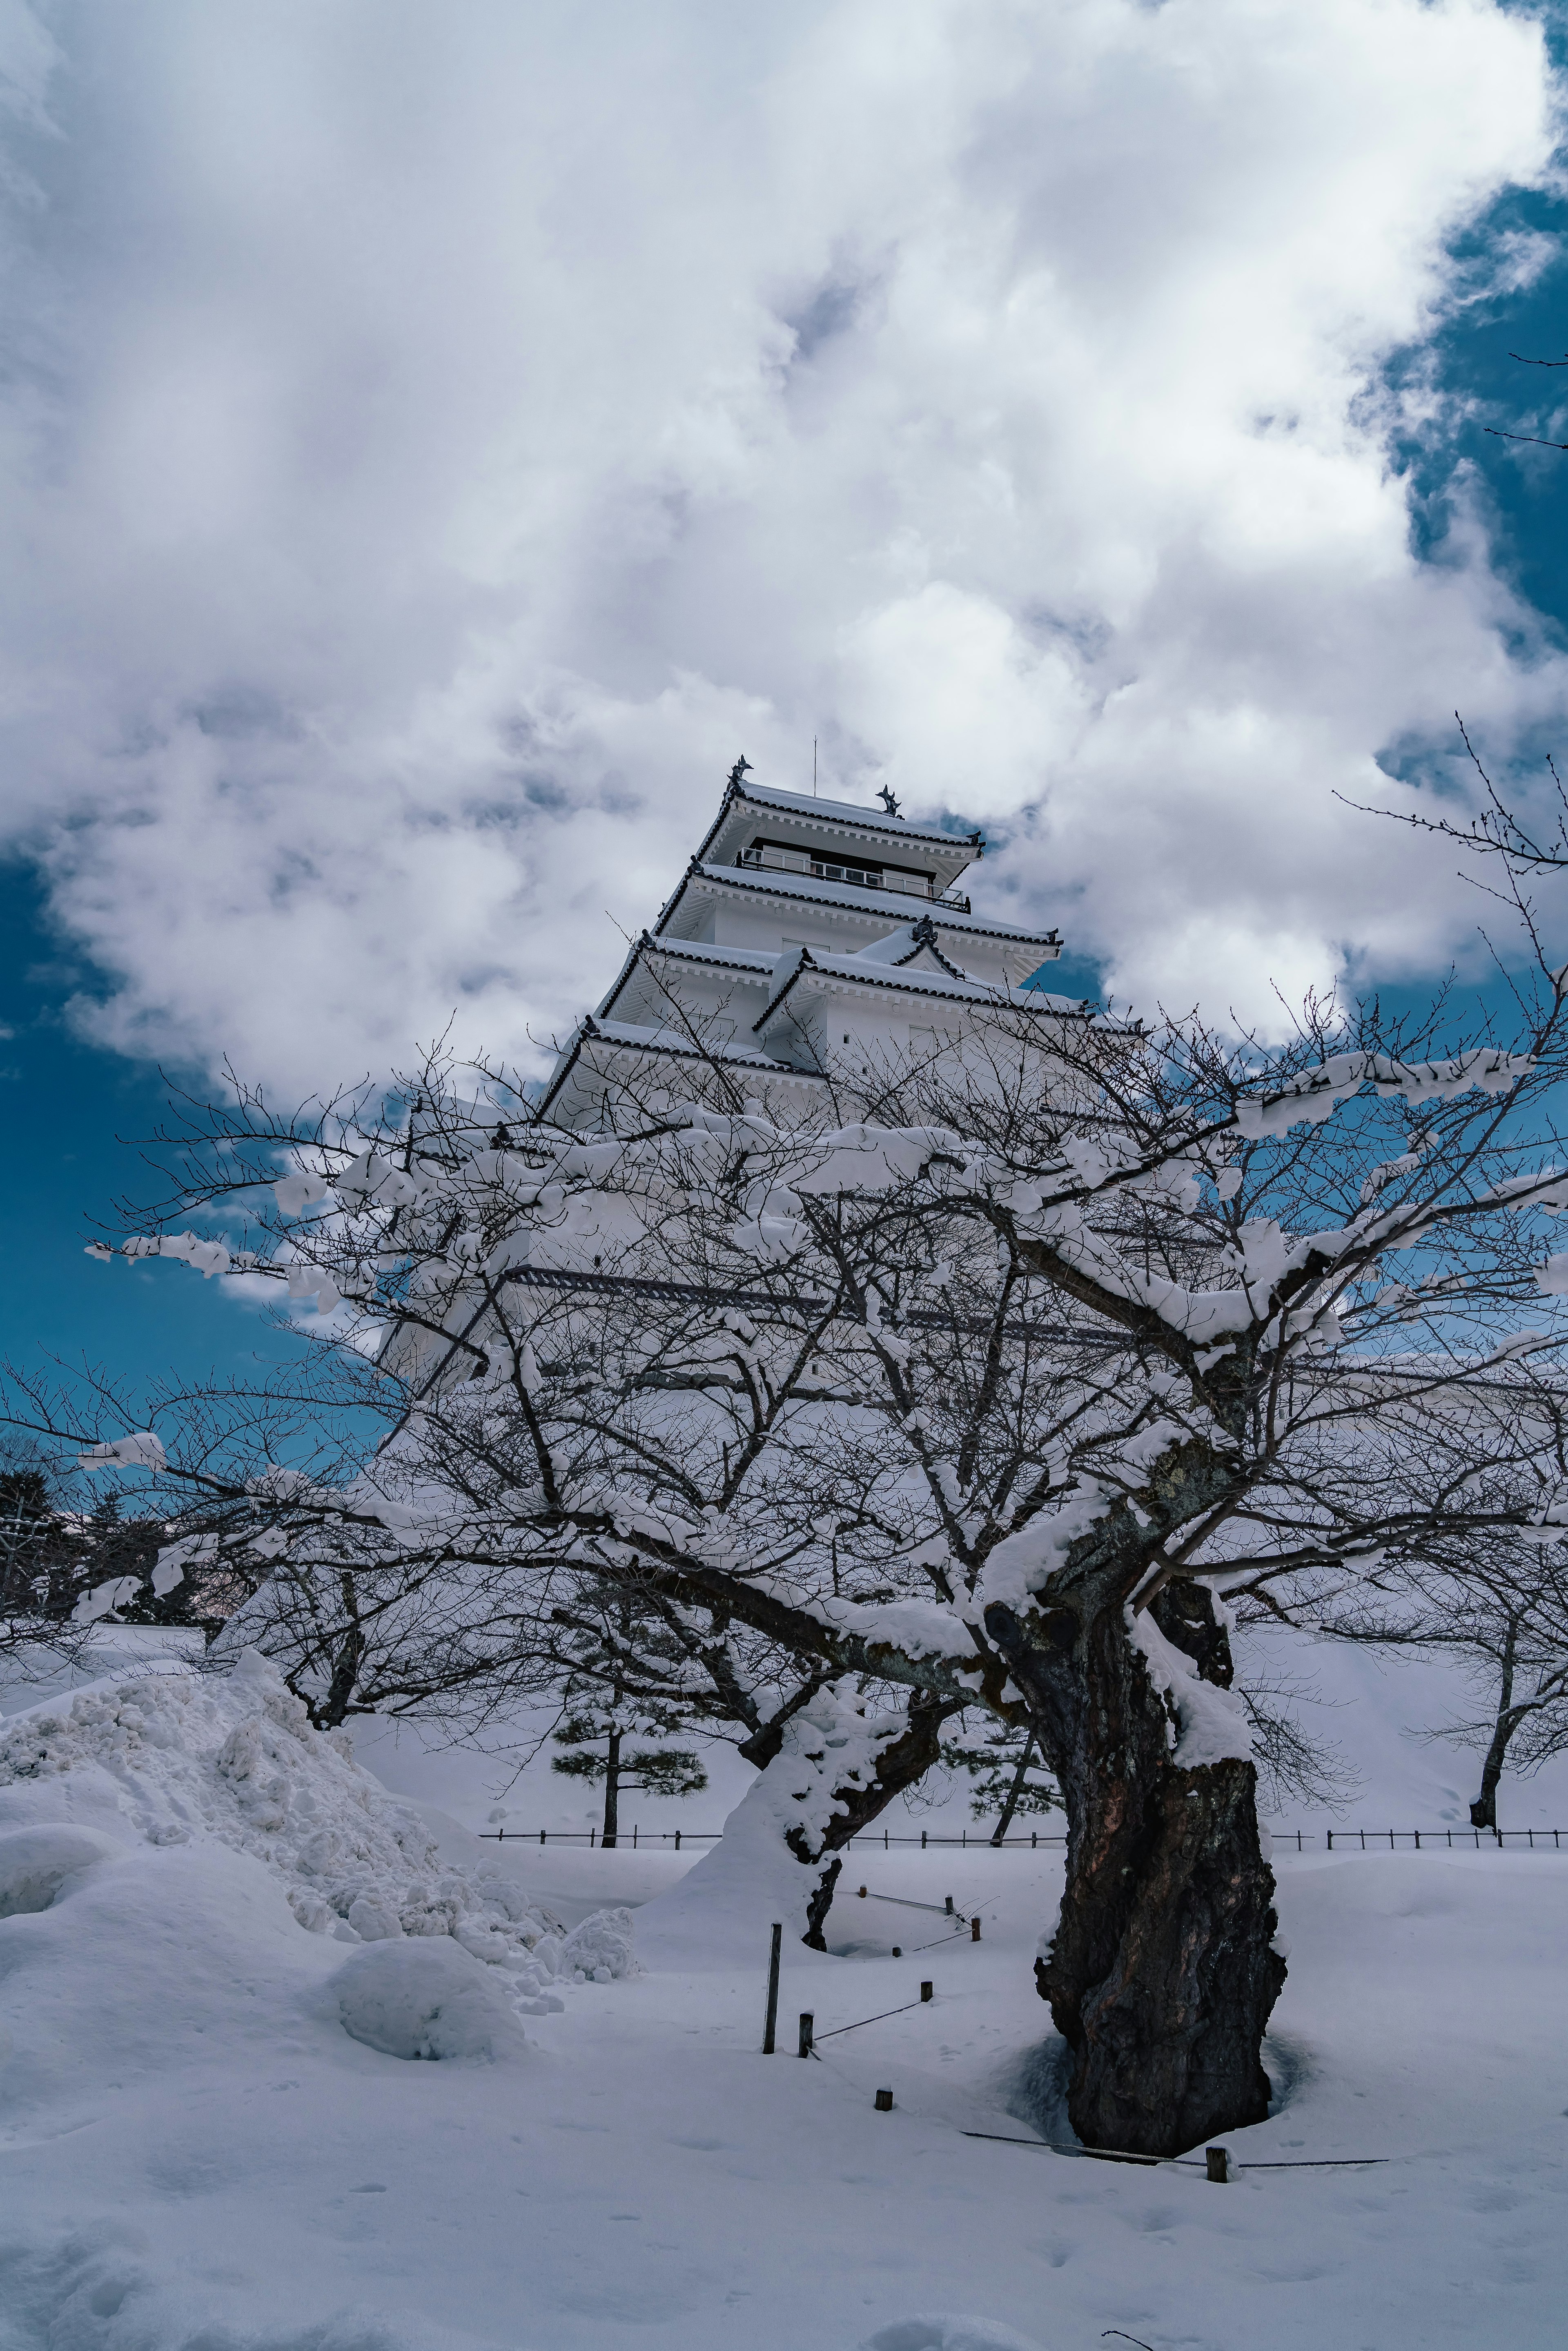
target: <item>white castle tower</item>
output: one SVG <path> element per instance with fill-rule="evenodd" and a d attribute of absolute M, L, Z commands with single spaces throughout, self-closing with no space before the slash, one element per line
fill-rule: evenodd
<path fill-rule="evenodd" d="M 1034 1011 L 1061 1004 L 1019 985 L 1061 950 L 1059 937 L 1006 928 L 976 914 L 956 884 L 985 848 L 981 838 L 910 828 L 888 791 L 881 811 L 756 785 L 744 758 L 733 768 L 718 814 L 652 930 L 642 933 L 597 1010 L 580 1023 L 559 1054 L 539 1105 L 541 1115 L 570 1128 L 610 1124 L 606 1100 L 628 1092 L 648 1108 L 691 1098 L 707 1071 L 723 1071 L 744 1094 L 787 1116 L 821 1098 L 830 1079 L 852 1092 L 907 1058 L 957 1042 L 983 1007 L 1008 1001 Z"/>

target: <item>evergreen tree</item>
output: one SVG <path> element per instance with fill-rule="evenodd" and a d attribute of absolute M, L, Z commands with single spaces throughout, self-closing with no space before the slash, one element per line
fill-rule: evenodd
<path fill-rule="evenodd" d="M 605 1787 L 601 1843 L 611 1848 L 618 1844 L 620 1798 L 622 1792 L 684 1798 L 707 1786 L 707 1773 L 694 1750 L 671 1744 L 636 1745 L 635 1740 L 666 1741 L 689 1729 L 691 1718 L 674 1695 L 647 1687 L 650 1665 L 655 1667 L 662 1649 L 657 1626 L 649 1625 L 633 1598 L 609 1600 L 598 1623 L 584 1633 L 579 1645 L 580 1667 L 570 1675 L 563 1692 L 569 1710 L 552 1737 L 567 1752 L 551 1759 L 554 1772 Z M 634 1687 L 629 1660 L 640 1659 Z"/>
<path fill-rule="evenodd" d="M 989 1730 L 977 1747 L 952 1740 L 942 1744 L 942 1761 L 949 1770 L 968 1773 L 972 1780 L 971 1812 L 977 1821 L 996 1812 L 998 1818 L 990 1843 L 1000 1846 L 1016 1814 L 1040 1814 L 1061 1807 L 1059 1785 L 1042 1763 L 1033 1729 L 1007 1726 Z"/>
<path fill-rule="evenodd" d="M 45 1474 L 36 1467 L 17 1467 L 0 1473 L 0 1612 L 9 1615 L 55 1616 L 68 1612 L 75 1578 L 62 1537 L 62 1518 L 53 1503 Z"/>

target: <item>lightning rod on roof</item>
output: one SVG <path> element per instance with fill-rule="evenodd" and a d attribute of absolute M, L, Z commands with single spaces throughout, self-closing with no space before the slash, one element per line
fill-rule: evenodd
<path fill-rule="evenodd" d="M 817 797 L 818 788 L 818 738 L 813 737 L 813 797 Z"/>

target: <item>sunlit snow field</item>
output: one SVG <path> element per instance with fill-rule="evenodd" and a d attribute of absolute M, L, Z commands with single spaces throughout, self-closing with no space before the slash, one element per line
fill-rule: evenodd
<path fill-rule="evenodd" d="M 768 1921 L 716 1930 L 694 1896 L 690 1856 L 478 1842 L 486 1774 L 456 1758 L 427 1759 L 444 1809 L 424 1811 L 453 1885 L 507 1882 L 567 1928 L 602 1905 L 632 1905 L 643 1972 L 604 1982 L 557 1980 L 559 2007 L 506 2024 L 494 2054 L 413 2063 L 350 2037 L 338 1991 L 355 1949 L 299 1924 L 286 1886 L 302 1824 L 410 1819 L 393 1799 L 275 1726 L 281 1772 L 212 1778 L 210 1735 L 162 1730 L 144 1693 L 128 1731 L 111 1720 L 131 1680 L 116 1667 L 93 1760 L 0 1785 L 0 1844 L 28 1823 L 72 1822 L 109 1848 L 39 1908 L 0 1919 L 0 2343 L 13 2351 L 374 2351 L 477 2344 L 517 2351 L 733 2351 L 1087 2350 L 1113 2328 L 1154 2347 L 1555 2346 L 1562 2340 L 1561 2242 L 1568 2210 L 1568 2043 L 1562 2029 L 1568 1852 L 1279 1856 L 1280 1907 L 1291 1968 L 1266 2055 L 1281 2095 L 1270 2122 L 1228 2139 L 1241 2176 L 1219 2189 L 1197 2167 L 1123 2168 L 964 2133 L 1066 2140 L 1051 2035 L 1029 1964 L 1060 1893 L 1061 1861 L 1046 1854 L 856 1849 L 827 1930 L 839 1957 L 786 1949 L 778 2055 L 759 2054 Z M 1400 1706 L 1358 1661 L 1339 1698 L 1367 1771 L 1384 1744 L 1429 1787 L 1368 1787 L 1353 1818 L 1439 1792 L 1455 1757 L 1403 1735 Z M 68 1693 L 18 1714 L 16 1690 L 0 1733 L 21 1754 L 33 1723 L 68 1717 Z M 795 2019 L 810 2009 L 818 2032 L 915 2002 L 800 2060 Z M 1249 2164 L 1376 2155 L 1376 2168 L 1261 2170 Z M 942 1904 L 981 1917 L 981 1942 L 931 1912 L 868 1898 Z M 382 1762 L 410 1797 L 422 1768 L 408 1740 Z M 521 1979 L 473 1960 L 486 1991 Z"/>

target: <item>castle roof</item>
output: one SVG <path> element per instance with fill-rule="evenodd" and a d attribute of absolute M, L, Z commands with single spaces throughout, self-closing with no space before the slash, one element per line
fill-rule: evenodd
<path fill-rule="evenodd" d="M 874 856 L 900 864 L 912 860 L 915 866 L 938 865 L 945 887 L 984 852 L 984 841 L 977 831 L 967 836 L 911 826 L 890 812 L 779 790 L 732 778 L 713 824 L 697 851 L 697 861 L 728 864 L 747 843 L 759 820 L 774 820 L 774 829 L 796 832 L 802 840 L 843 844 L 859 838 Z"/>
<path fill-rule="evenodd" d="M 806 1000 L 852 997 L 885 1007 L 900 1025 L 919 999 L 959 1006 L 1001 1006 L 1030 1015 L 1088 1015 L 1091 1008 L 1033 988 L 976 977 L 965 967 L 966 947 L 986 948 L 978 961 L 1009 977 L 1061 954 L 1058 934 L 1031 932 L 975 916 L 967 899 L 952 894 L 952 883 L 985 849 L 981 837 L 914 828 L 894 814 L 759 786 L 732 774 L 717 816 L 651 931 L 640 934 L 597 1012 L 580 1021 L 561 1050 L 538 1110 L 570 1119 L 592 1109 L 618 1070 L 666 1061 L 672 1077 L 704 1067 L 814 1091 L 828 1081 L 821 1072 L 768 1050 L 772 1031 L 783 1043 Z M 690 934 L 716 927 L 715 900 L 777 914 L 790 904 L 812 909 L 844 935 L 845 949 L 718 945 Z M 718 1002 L 745 1015 L 763 1001 L 745 1042 L 717 1033 L 730 1022 L 684 1002 L 680 974 L 730 980 L 742 993 L 722 992 Z"/>
<path fill-rule="evenodd" d="M 820 1074 L 776 1059 L 762 1047 L 716 1040 L 697 1044 L 687 1032 L 672 1027 L 644 1026 L 585 1016 L 562 1048 L 555 1069 L 537 1106 L 538 1118 L 547 1120 L 573 1079 L 580 1079 L 591 1046 L 607 1047 L 606 1061 L 631 1054 L 638 1062 L 652 1059 L 686 1069 L 717 1066 L 734 1069 L 737 1074 L 753 1073 L 816 1091 L 826 1082 Z"/>
<path fill-rule="evenodd" d="M 871 921 L 894 918 L 903 910 L 896 896 L 873 894 L 852 884 L 836 883 L 800 874 L 769 874 L 735 866 L 718 866 L 695 856 L 653 926 L 656 937 L 668 937 L 685 900 L 697 883 L 705 892 L 728 892 L 743 901 L 779 899 L 841 910 Z M 1061 954 L 1061 939 L 1055 929 L 1040 935 L 973 915 L 967 905 L 936 899 L 928 903 L 931 918 L 941 931 L 1038 947 L 1043 961 Z"/>
<path fill-rule="evenodd" d="M 897 995 L 965 1004 L 1003 1006 L 1030 1015 L 1092 1017 L 1092 1008 L 1074 999 L 1055 997 L 1035 989 L 1005 987 L 973 979 L 948 962 L 933 940 L 916 935 L 928 926 L 923 923 L 911 926 L 909 952 L 890 961 L 869 954 L 838 956 L 803 947 L 778 959 L 777 983 L 762 1015 L 753 1023 L 753 1034 L 764 1039 L 792 994 L 800 989 L 808 993 Z"/>

